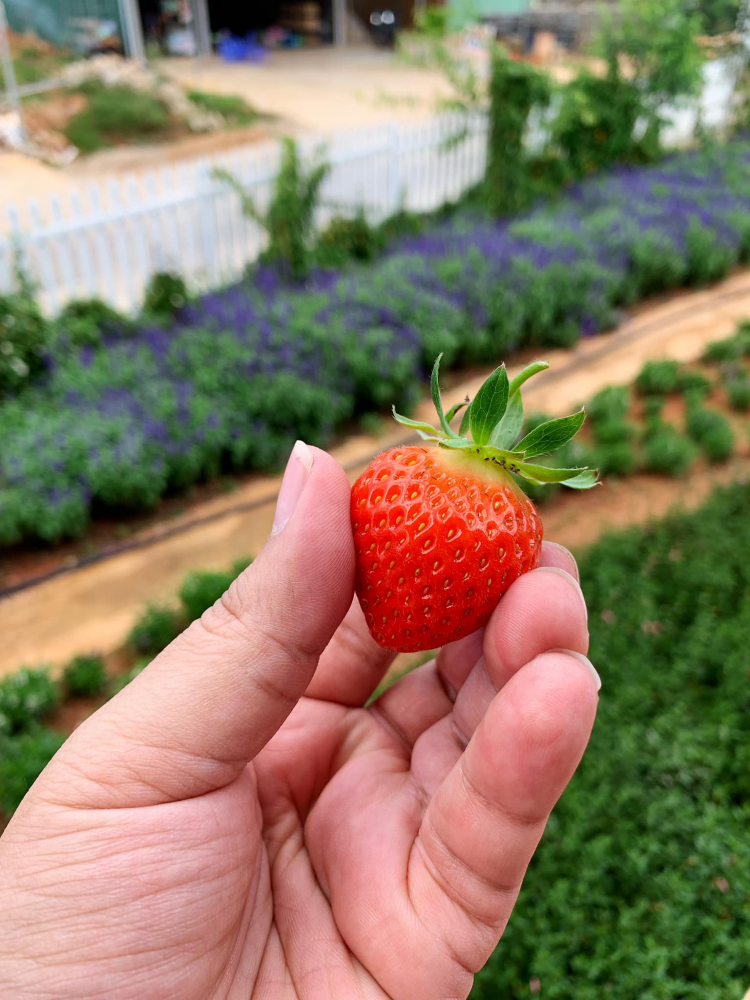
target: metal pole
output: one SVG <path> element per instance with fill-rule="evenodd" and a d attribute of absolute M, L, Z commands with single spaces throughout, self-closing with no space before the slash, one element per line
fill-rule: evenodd
<path fill-rule="evenodd" d="M 347 42 L 347 29 L 348 7 L 347 0 L 333 0 L 332 6 L 333 36 L 334 45 L 338 47 L 346 46 Z"/>
<path fill-rule="evenodd" d="M 212 50 L 210 20 L 206 0 L 191 0 L 191 8 L 193 13 L 193 17 L 198 54 L 202 56 L 212 55 Z"/>
<path fill-rule="evenodd" d="M 3 2 L 0 0 L 0 62 L 2 66 L 7 97 L 10 104 L 17 113 L 19 120 L 19 128 L 22 138 L 25 134 L 21 101 L 18 91 L 18 87 L 7 33 L 8 25 Z"/>
<path fill-rule="evenodd" d="M 119 0 L 119 7 L 124 38 L 126 55 L 141 65 L 145 62 L 145 50 L 139 4 L 134 0 Z"/>

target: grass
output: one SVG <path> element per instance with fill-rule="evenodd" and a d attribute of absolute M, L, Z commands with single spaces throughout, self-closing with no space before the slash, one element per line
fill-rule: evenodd
<path fill-rule="evenodd" d="M 189 90 L 188 96 L 192 103 L 206 111 L 217 113 L 222 115 L 228 125 L 236 127 L 245 127 L 253 124 L 262 116 L 240 96 L 219 94 L 197 90 Z"/>
<path fill-rule="evenodd" d="M 97 81 L 90 81 L 76 88 L 88 97 L 88 106 L 72 118 L 64 131 L 68 141 L 84 153 L 90 153 L 119 143 L 152 140 L 164 135 L 172 123 L 168 109 L 162 101 L 148 93 L 120 84 L 110 86 Z"/>
<path fill-rule="evenodd" d="M 27 47 L 14 54 L 13 63 L 16 80 L 20 86 L 32 84 L 48 79 L 56 75 L 65 64 L 73 60 L 73 56 L 65 50 L 59 49 L 48 52 L 39 50 L 33 47 Z M 0 66 L 0 90 L 5 89 L 5 79 L 2 66 Z"/>
<path fill-rule="evenodd" d="M 599 541 L 580 562 L 582 584 L 590 607 L 591 659 L 604 678 L 599 712 L 589 751 L 551 820 L 503 940 L 477 981 L 471 1000 L 512 1000 L 529 997 L 531 981 L 539 980 L 541 996 L 553 1000 L 741 1000 L 750 983 L 750 695 L 747 654 L 750 639 L 750 490 L 739 485 L 715 494 L 701 511 L 671 517 L 646 532 L 634 529 Z"/>

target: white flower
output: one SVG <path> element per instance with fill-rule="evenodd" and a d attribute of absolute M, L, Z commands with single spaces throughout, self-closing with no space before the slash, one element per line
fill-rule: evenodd
<path fill-rule="evenodd" d="M 9 341 L 3 341 L 0 345 L 0 354 L 7 356 L 13 354 L 14 349 L 14 345 Z"/>
<path fill-rule="evenodd" d="M 9 364 L 12 370 L 20 377 L 26 377 L 29 373 L 29 366 L 20 358 L 15 357 L 10 360 Z"/>

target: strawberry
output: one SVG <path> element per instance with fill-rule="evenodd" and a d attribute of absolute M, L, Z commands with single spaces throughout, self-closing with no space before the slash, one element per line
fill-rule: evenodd
<path fill-rule="evenodd" d="M 497 368 L 486 380 L 471 403 L 468 399 L 444 413 L 439 390 L 439 356 L 432 371 L 432 393 L 439 419 L 439 428 L 395 414 L 395 419 L 438 447 L 410 446 L 391 449 L 376 457 L 352 487 L 351 512 L 356 551 L 356 591 L 373 638 L 381 645 L 403 653 L 431 649 L 467 635 L 484 625 L 504 592 L 522 574 L 537 567 L 544 528 L 535 507 L 517 483 L 524 479 L 536 484 L 557 483 L 583 490 L 596 484 L 597 472 L 589 469 L 556 469 L 529 463 L 528 459 L 547 454 L 570 441 L 584 421 L 584 411 L 543 423 L 518 441 L 524 417 L 520 388 L 529 377 L 549 367 L 546 362 L 533 362 L 510 382 L 504 366 Z M 449 425 L 461 408 L 466 408 L 458 435 Z"/>

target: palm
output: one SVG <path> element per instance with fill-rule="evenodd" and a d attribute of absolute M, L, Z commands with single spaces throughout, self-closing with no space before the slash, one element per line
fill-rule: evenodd
<path fill-rule="evenodd" d="M 576 766 L 593 722 L 597 694 L 584 660 L 588 630 L 580 590 L 563 569 L 538 570 L 515 582 L 484 631 L 443 649 L 438 658 L 396 683 L 369 708 L 364 707 L 392 658 L 370 639 L 356 604 L 344 617 L 352 592 L 347 480 L 318 452 L 298 518 L 217 606 L 74 734 L 22 805 L 0 842 L 0 996 L 57 1000 L 172 1000 L 385 998 L 407 1000 L 467 997 L 474 972 L 485 962 L 502 932 L 550 810 Z M 309 555 L 310 573 L 300 572 L 300 551 Z M 560 555 L 547 550 L 547 566 L 560 565 Z"/>

